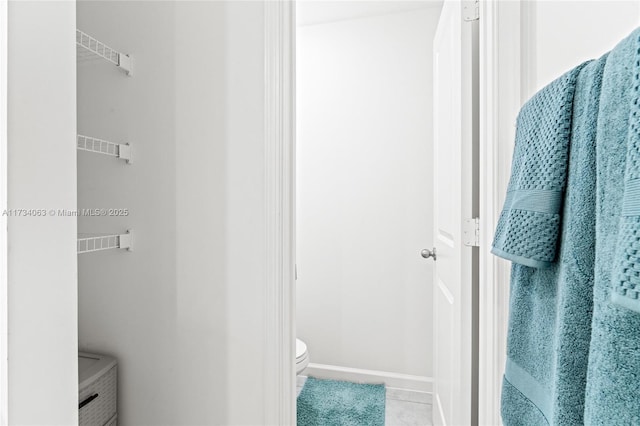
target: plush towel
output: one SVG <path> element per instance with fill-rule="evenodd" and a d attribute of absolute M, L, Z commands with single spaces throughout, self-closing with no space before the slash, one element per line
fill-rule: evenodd
<path fill-rule="evenodd" d="M 591 324 L 594 257 L 595 249 L 596 125 L 603 71 L 606 61 L 606 56 L 584 66 L 574 78 L 575 92 L 571 114 L 570 144 L 561 148 L 567 151 L 566 193 L 562 202 L 562 223 L 553 226 L 561 227 L 558 249 L 558 261 L 545 268 L 535 268 L 514 262 L 512 269 L 507 353 L 508 357 L 503 384 L 502 403 L 502 417 L 505 425 L 583 425 L 583 419 Z M 542 230 L 531 223 L 520 223 L 536 232 L 555 232 L 549 227 Z M 525 175 L 527 171 L 514 166 L 513 172 Z M 557 183 L 558 190 L 564 188 L 564 183 Z M 556 170 L 563 169 L 557 164 Z"/>
<path fill-rule="evenodd" d="M 625 60 L 624 64 L 632 66 L 626 78 L 631 77 L 632 91 L 630 91 L 631 97 L 628 101 L 629 109 L 629 118 L 626 148 L 626 162 L 621 216 L 614 260 L 615 264 L 612 279 L 612 301 L 619 305 L 640 313 L 640 151 L 640 40 L 634 40 L 636 47 L 632 61 Z"/>
<path fill-rule="evenodd" d="M 516 138 L 512 164 L 512 172 L 504 205 L 498 224 L 491 252 L 510 261 L 533 267 L 549 267 L 556 257 L 557 244 L 561 222 L 560 214 L 566 183 L 569 143 L 571 134 L 571 122 L 576 81 L 584 63 L 555 80 L 532 97 L 522 108 L 517 120 Z"/>
<path fill-rule="evenodd" d="M 640 170 L 639 163 L 638 130 L 640 115 L 638 109 L 640 61 L 640 28 L 621 43 L 611 52 L 605 69 L 597 131 L 597 204 L 595 284 L 593 293 L 594 305 L 585 408 L 585 425 L 640 425 L 640 316 L 637 297 L 637 243 L 640 230 L 637 202 L 637 180 Z"/>

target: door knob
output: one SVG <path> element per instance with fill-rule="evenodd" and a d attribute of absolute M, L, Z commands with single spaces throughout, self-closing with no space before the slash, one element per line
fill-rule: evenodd
<path fill-rule="evenodd" d="M 432 257 L 435 262 L 437 259 L 436 253 L 436 249 L 435 247 L 431 250 L 427 249 L 423 249 L 420 253 L 423 258 L 427 259 L 431 257 Z"/>

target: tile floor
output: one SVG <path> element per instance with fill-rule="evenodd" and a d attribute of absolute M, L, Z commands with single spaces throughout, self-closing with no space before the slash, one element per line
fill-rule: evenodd
<path fill-rule="evenodd" d="M 431 402 L 431 395 L 426 393 L 409 391 L 392 388 L 387 388 L 386 395 L 385 426 L 431 426 L 432 407 Z M 298 396 L 301 391 L 307 377 L 298 376 L 297 389 Z"/>

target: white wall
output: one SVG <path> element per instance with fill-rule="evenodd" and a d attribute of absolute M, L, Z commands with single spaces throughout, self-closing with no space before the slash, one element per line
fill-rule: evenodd
<path fill-rule="evenodd" d="M 300 27 L 297 36 L 297 192 L 298 336 L 308 344 L 311 361 L 315 363 L 425 376 L 432 376 L 432 262 L 420 258 L 420 249 L 432 246 L 432 42 L 439 14 L 438 7 Z"/>
<path fill-rule="evenodd" d="M 180 381 L 179 410 L 184 422 L 192 424 L 262 424 L 263 384 L 264 367 L 260 358 L 263 348 L 263 318 L 264 290 L 262 264 L 264 259 L 263 238 L 263 154 L 263 103 L 264 83 L 263 60 L 263 7 L 261 2 L 181 2 L 176 5 L 176 108 L 177 182 L 177 274 L 178 281 L 177 318 Z"/>
<path fill-rule="evenodd" d="M 640 25 L 640 2 L 631 0 L 621 1 L 585 1 L 555 0 L 547 1 L 524 2 L 522 23 L 523 39 L 522 53 L 523 57 L 523 96 L 525 100 L 542 87 L 572 68 L 589 59 L 596 59 L 613 48 L 624 38 Z"/>
<path fill-rule="evenodd" d="M 131 227 L 134 233 L 134 252 L 110 251 L 79 255 L 79 342 L 81 350 L 112 355 L 119 360 L 119 424 L 162 424 L 176 422 L 175 392 L 179 390 L 174 384 L 179 360 L 176 356 L 176 232 L 175 98 L 174 43 L 174 6 L 172 2 L 106 2 L 80 1 L 78 5 L 78 28 L 119 50 L 133 55 L 133 76 L 129 77 L 107 61 L 82 62 L 78 67 L 78 133 L 109 140 L 131 142 L 135 164 L 130 165 L 113 158 L 85 152 L 78 152 L 78 203 L 80 208 L 128 208 L 131 214 L 126 217 L 79 217 L 79 233 L 121 232 Z"/>
<path fill-rule="evenodd" d="M 410 0 L 406 1 L 402 0 L 383 1 L 351 0 L 325 0 L 321 1 L 313 0 L 298 0 L 296 8 L 296 22 L 298 26 L 303 26 L 369 17 L 412 11 L 432 7 L 440 8 L 444 0 Z"/>
<path fill-rule="evenodd" d="M 9 349 L 8 353 L 9 411 L 9 425 L 77 425 L 78 384 L 77 373 L 77 280 L 76 221 L 74 217 L 10 217 L 8 221 L 8 299 Z M 23 2 L 13 1 L 9 3 L 8 102 L 8 208 L 13 209 L 76 209 L 76 157 L 75 146 L 76 124 L 75 2 Z"/>
<path fill-rule="evenodd" d="M 176 301 L 177 349 L 183 362 L 177 367 L 179 388 L 192 390 L 176 395 L 176 407 L 180 409 L 183 420 L 187 424 L 218 422 L 223 423 L 227 419 L 226 406 L 229 400 L 228 381 L 225 368 L 228 363 L 226 326 L 228 289 L 223 284 L 227 278 L 226 225 L 226 199 L 227 149 L 224 140 L 226 130 L 224 85 L 226 76 L 225 67 L 221 62 L 226 52 L 223 38 L 226 30 L 224 2 L 216 3 L 179 3 L 176 8 L 176 38 L 174 42 L 176 69 L 175 89 L 176 93 L 176 174 L 178 191 L 176 195 L 177 235 L 176 269 L 179 286 Z M 192 40 L 200 40 L 208 45 L 208 55 L 203 55 L 202 45 Z"/>
<path fill-rule="evenodd" d="M 130 207 L 131 215 L 126 218 L 81 218 L 81 231 L 119 231 L 128 227 L 134 228 L 134 251 L 93 253 L 80 257 L 80 348 L 116 355 L 120 366 L 119 425 L 262 424 L 263 366 L 258 355 L 263 350 L 263 287 L 262 283 L 263 241 L 263 7 L 261 2 L 107 2 L 84 1 L 78 4 L 78 27 L 133 56 L 134 76 L 127 77 L 114 67 L 100 62 L 79 68 L 79 128 L 98 137 L 132 141 L 135 163 L 128 167 L 118 160 L 79 153 L 79 202 L 82 207 Z"/>

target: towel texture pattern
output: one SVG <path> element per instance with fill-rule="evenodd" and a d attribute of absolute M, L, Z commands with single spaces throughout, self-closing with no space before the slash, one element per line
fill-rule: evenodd
<path fill-rule="evenodd" d="M 558 261 L 545 268 L 535 268 L 516 263 L 512 266 L 507 355 L 502 400 L 502 417 L 505 425 L 577 425 L 583 423 L 583 419 L 592 309 L 593 272 L 595 247 L 596 124 L 603 71 L 607 56 L 583 66 L 575 83 L 575 95 L 573 100 L 571 138 L 567 161 L 566 193 L 564 197 Z"/>
<path fill-rule="evenodd" d="M 628 292 L 624 295 L 621 287 L 634 285 L 637 278 L 633 272 L 637 267 L 634 247 L 640 225 L 631 207 L 635 202 L 633 181 L 638 178 L 637 157 L 638 153 L 637 140 L 638 113 L 637 108 L 637 76 L 640 69 L 638 54 L 640 47 L 640 28 L 611 51 L 605 69 L 597 128 L 597 169 L 596 242 L 595 280 L 593 291 L 593 314 L 585 406 L 584 425 L 640 425 L 640 314 L 637 310 L 637 302 Z"/>
<path fill-rule="evenodd" d="M 632 73 L 631 80 L 632 88 L 631 92 L 626 159 L 626 166 L 624 180 L 624 192 L 622 206 L 622 214 L 615 258 L 617 263 L 617 272 L 613 282 L 612 300 L 619 305 L 640 313 L 640 98 L 640 40 L 635 40 L 638 45 L 633 54 L 633 62 L 639 67 Z"/>
<path fill-rule="evenodd" d="M 516 139 L 512 163 L 512 172 L 504 205 L 497 227 L 492 248 L 492 253 L 514 262 L 533 267 L 548 267 L 555 260 L 561 221 L 560 214 L 566 181 L 574 95 L 577 78 L 585 63 L 555 80 L 532 97 L 523 107 L 517 119 Z"/>
<path fill-rule="evenodd" d="M 557 246 L 543 256 L 520 243 L 523 238 L 537 239 L 537 244 L 546 244 L 553 240 L 553 229 L 544 229 L 529 216 L 515 215 L 513 206 L 521 190 L 519 175 L 538 174 L 537 160 L 524 165 L 514 159 L 513 174 L 502 218 L 497 230 L 496 247 L 525 247 L 530 253 L 510 253 L 512 264 L 509 323 L 507 341 L 507 358 L 502 391 L 502 415 L 505 426 L 532 425 L 640 425 L 640 28 L 604 56 L 581 67 L 576 79 L 566 156 L 556 152 L 557 161 L 566 161 L 566 175 L 562 184 L 562 168 L 549 160 L 546 165 L 559 173 L 554 185 L 541 190 L 560 190 L 559 201 L 538 200 L 519 209 L 558 215 Z M 503 231 L 515 219 L 524 230 Z M 519 123 L 524 123 L 524 113 L 545 114 L 535 109 L 523 109 Z M 518 146 L 521 140 L 516 140 L 516 156 L 524 156 Z M 500 238 L 512 238 L 517 240 L 503 245 Z M 531 204 L 544 205 L 543 209 L 532 209 Z"/>

